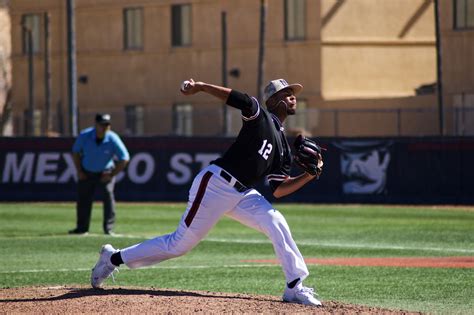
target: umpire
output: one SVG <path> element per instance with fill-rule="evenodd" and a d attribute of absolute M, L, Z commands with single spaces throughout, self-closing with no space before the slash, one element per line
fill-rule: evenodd
<path fill-rule="evenodd" d="M 76 208 L 77 216 L 77 221 L 76 228 L 69 231 L 69 234 L 76 234 L 80 235 L 87 234 L 89 230 L 92 206 L 96 188 L 99 187 L 103 197 L 103 229 L 104 233 L 110 235 L 112 231 L 115 221 L 115 200 L 114 196 L 115 176 L 125 168 L 129 160 L 129 152 L 120 138 L 116 133 L 111 130 L 111 116 L 108 114 L 97 114 L 95 118 L 95 127 L 90 127 L 81 131 L 74 144 L 72 149 L 74 161 L 78 177 L 78 192 Z"/>

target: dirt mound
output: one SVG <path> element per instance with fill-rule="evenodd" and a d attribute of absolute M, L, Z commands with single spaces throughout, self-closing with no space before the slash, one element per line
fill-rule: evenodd
<path fill-rule="evenodd" d="M 352 313 L 375 314 L 421 314 L 397 310 L 389 310 L 365 306 L 345 304 L 331 301 L 324 301 L 324 307 L 318 308 L 294 304 L 283 303 L 279 297 L 271 296 L 259 296 L 243 294 L 219 293 L 203 291 L 182 291 L 174 290 L 134 288 L 108 288 L 104 290 L 99 290 L 83 287 L 64 287 L 37 287 L 0 289 L 0 305 L 1 313 L 36 313 L 59 314 L 82 313 L 101 313 L 106 314 L 131 313 L 135 314 L 154 313 L 179 314 L 187 313 L 228 314 L 233 313 L 286 314 L 343 314 Z"/>

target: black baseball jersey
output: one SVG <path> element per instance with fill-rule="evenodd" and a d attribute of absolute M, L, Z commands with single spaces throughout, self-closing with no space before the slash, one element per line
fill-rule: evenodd
<path fill-rule="evenodd" d="M 230 173 L 242 183 L 248 187 L 252 187 L 260 180 L 266 176 L 273 192 L 289 175 L 291 168 L 292 160 L 291 149 L 283 132 L 284 130 L 278 118 L 262 107 L 254 97 L 250 97 L 237 91 L 232 90 L 227 100 L 227 104 L 242 111 L 242 115 L 243 125 L 235 141 L 222 157 L 213 162 Z"/>

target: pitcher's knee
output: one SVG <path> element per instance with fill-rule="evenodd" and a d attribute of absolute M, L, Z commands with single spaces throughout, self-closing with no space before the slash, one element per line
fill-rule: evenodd
<path fill-rule="evenodd" d="M 278 210 L 273 210 L 275 211 L 271 211 L 270 214 L 271 222 L 276 225 L 280 225 L 282 223 L 286 224 L 286 221 L 284 217 Z"/>
<path fill-rule="evenodd" d="M 261 224 L 264 228 L 265 231 L 267 235 L 269 234 L 273 234 L 272 232 L 276 230 L 281 230 L 282 228 L 286 229 L 287 225 L 286 221 L 282 214 L 278 211 L 277 210 L 273 210 L 269 212 L 268 213 L 268 214 L 263 223 L 262 221 Z"/>
<path fill-rule="evenodd" d="M 192 248 L 188 248 L 177 246 L 170 249 L 170 253 L 173 257 L 177 257 L 182 256 L 189 252 L 191 249 Z"/>

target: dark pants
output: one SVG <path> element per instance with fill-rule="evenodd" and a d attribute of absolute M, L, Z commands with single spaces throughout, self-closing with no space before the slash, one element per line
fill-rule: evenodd
<path fill-rule="evenodd" d="M 94 173 L 86 172 L 88 178 L 84 180 L 79 180 L 78 185 L 78 196 L 76 209 L 77 213 L 77 230 L 83 232 L 87 232 L 89 229 L 92 207 L 96 188 L 99 187 L 103 197 L 103 228 L 104 232 L 112 231 L 115 221 L 115 200 L 114 195 L 115 177 L 113 177 L 111 181 L 103 183 L 100 179 L 102 174 L 98 173 Z"/>

